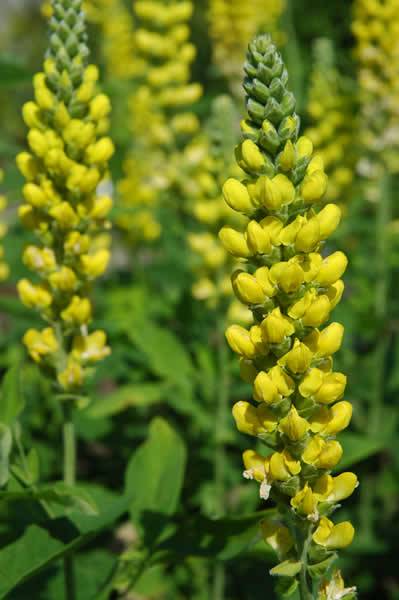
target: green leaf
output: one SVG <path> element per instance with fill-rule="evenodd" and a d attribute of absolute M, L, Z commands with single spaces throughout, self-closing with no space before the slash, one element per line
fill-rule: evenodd
<path fill-rule="evenodd" d="M 339 441 L 343 447 L 343 456 L 341 461 L 337 466 L 337 470 L 341 471 L 352 466 L 383 450 L 387 442 L 381 439 L 349 432 L 345 432 L 339 436 Z"/>
<path fill-rule="evenodd" d="M 61 482 L 42 486 L 35 491 L 34 496 L 39 499 L 44 500 L 52 507 L 52 505 L 60 506 L 64 509 L 63 514 L 73 512 L 78 512 L 87 515 L 98 515 L 98 508 L 95 502 L 89 493 L 85 490 L 77 486 L 73 486 L 67 485 Z"/>
<path fill-rule="evenodd" d="M 149 367 L 155 374 L 175 382 L 182 382 L 191 376 L 193 372 L 193 366 L 190 357 L 188 353 L 175 335 L 170 331 L 155 325 L 149 322 L 140 322 L 130 328 L 128 332 L 129 337 L 137 347 L 141 350 L 148 360 Z"/>
<path fill-rule="evenodd" d="M 135 384 L 122 387 L 111 393 L 102 399 L 94 403 L 88 408 L 87 413 L 90 417 L 100 418 L 101 417 L 108 417 L 122 412 L 131 406 L 149 406 L 161 401 L 164 390 L 163 386 L 159 384 L 145 383 Z"/>
<path fill-rule="evenodd" d="M 269 518 L 275 513 L 275 509 L 253 513 L 242 518 L 235 518 L 211 519 L 201 516 L 183 524 L 177 531 L 159 546 L 160 551 L 164 550 L 181 557 L 194 556 L 207 557 L 220 560 L 230 560 L 255 546 L 260 537 L 260 521 L 267 516 Z"/>
<path fill-rule="evenodd" d="M 27 68 L 19 62 L 12 55 L 4 54 L 0 54 L 0 87 L 7 87 L 14 86 L 17 84 L 25 83 L 31 79 L 31 74 Z"/>
<path fill-rule="evenodd" d="M 2 487 L 8 482 L 9 476 L 9 458 L 12 446 L 12 434 L 10 428 L 2 423 L 0 423 L 0 487 Z"/>
<path fill-rule="evenodd" d="M 314 579 L 318 579 L 324 575 L 325 575 L 328 570 L 331 566 L 333 562 L 337 559 L 337 554 L 334 553 L 326 559 L 320 562 L 315 564 L 309 565 L 307 569 L 310 575 Z"/>
<path fill-rule="evenodd" d="M 155 418 L 150 425 L 148 438 L 133 455 L 128 465 L 125 478 L 126 484 L 126 494 L 132 498 L 130 509 L 131 517 L 135 524 L 139 524 L 144 531 L 147 525 L 151 530 L 155 529 L 163 530 L 166 522 L 162 517 L 173 515 L 177 508 L 183 483 L 186 460 L 186 451 L 183 441 L 167 422 L 159 418 Z"/>
<path fill-rule="evenodd" d="M 16 364 L 8 370 L 4 378 L 1 389 L 0 414 L 0 422 L 4 423 L 11 426 L 24 408 L 24 400 L 21 383 L 21 364 Z"/>
<path fill-rule="evenodd" d="M 271 569 L 270 569 L 269 573 L 273 576 L 295 577 L 301 570 L 302 566 L 302 562 L 300 561 L 285 560 Z"/>
<path fill-rule="evenodd" d="M 112 526 L 114 522 L 126 512 L 130 500 L 124 496 L 117 496 L 105 490 L 92 486 L 89 490 L 90 494 L 100 509 L 99 514 L 95 516 L 74 513 L 69 516 L 52 519 L 48 519 L 41 523 L 29 525 L 15 541 L 4 547 L 0 553 L 0 598 L 4 598 L 19 584 L 34 576 L 68 553 L 77 549 L 97 535 L 104 529 Z"/>

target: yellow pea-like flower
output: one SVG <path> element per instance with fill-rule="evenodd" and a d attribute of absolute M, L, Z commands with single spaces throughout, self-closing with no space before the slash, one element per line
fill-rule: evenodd
<path fill-rule="evenodd" d="M 316 544 L 323 546 L 329 549 L 337 549 L 344 548 L 352 543 L 354 535 L 354 527 L 348 522 L 343 522 L 336 525 L 331 521 L 325 517 L 321 517 L 319 525 L 312 537 Z"/>

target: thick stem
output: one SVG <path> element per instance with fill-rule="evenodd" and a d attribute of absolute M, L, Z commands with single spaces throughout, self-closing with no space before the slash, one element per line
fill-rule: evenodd
<path fill-rule="evenodd" d="M 64 457 L 64 483 L 71 486 L 75 485 L 76 475 L 76 442 L 74 425 L 72 421 L 71 409 L 68 406 L 65 412 L 65 419 L 63 429 Z M 66 600 L 76 600 L 76 588 L 73 556 L 65 556 L 64 561 L 65 591 L 65 596 Z"/>
<path fill-rule="evenodd" d="M 215 492 L 217 503 L 216 508 L 218 517 L 222 517 L 225 513 L 225 482 L 226 460 L 226 451 L 224 441 L 226 424 L 228 416 L 229 390 L 230 383 L 227 348 L 224 336 L 224 322 L 218 331 L 218 367 L 219 383 L 216 402 L 217 406 L 217 411 L 215 423 L 215 444 L 214 467 L 214 476 Z M 222 563 L 216 563 L 214 568 L 213 579 L 213 591 L 212 596 L 213 600 L 223 600 L 225 587 L 225 570 Z"/>
<path fill-rule="evenodd" d="M 386 371 L 386 362 L 389 345 L 388 319 L 389 313 L 388 307 L 391 278 L 391 273 L 389 264 L 390 252 L 390 244 L 388 228 L 392 217 L 392 183 L 390 175 L 386 174 L 382 179 L 380 185 L 380 193 L 378 201 L 376 219 L 376 256 L 377 278 L 375 290 L 375 313 L 378 332 L 378 338 L 375 353 L 374 367 L 375 371 L 375 392 L 371 409 L 369 431 L 376 434 L 380 428 L 385 395 Z"/>

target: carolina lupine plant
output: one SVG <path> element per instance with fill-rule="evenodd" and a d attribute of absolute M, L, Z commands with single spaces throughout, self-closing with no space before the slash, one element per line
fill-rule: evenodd
<path fill-rule="evenodd" d="M 330 39 L 320 38 L 314 43 L 313 58 L 313 66 L 311 74 L 307 108 L 310 121 L 310 126 L 305 133 L 313 143 L 315 151 L 323 158 L 325 170 L 329 178 L 325 200 L 337 201 L 342 202 L 353 183 L 356 155 L 354 151 L 354 133 L 356 125 L 354 105 L 348 84 L 341 75 L 335 65 L 334 48 Z"/>
<path fill-rule="evenodd" d="M 111 255 L 107 249 L 95 249 L 96 235 L 110 224 L 106 219 L 113 203 L 110 196 L 96 194 L 97 187 L 106 174 L 108 161 L 113 152 L 112 140 L 106 136 L 110 107 L 109 98 L 96 92 L 97 68 L 93 65 L 87 65 L 88 54 L 84 18 L 81 8 L 81 0 L 55 0 L 52 5 L 53 15 L 50 21 L 50 43 L 43 71 L 34 76 L 35 100 L 23 105 L 23 118 L 29 128 L 28 139 L 29 151 L 18 154 L 17 164 L 26 181 L 23 190 L 24 202 L 19 208 L 19 216 L 24 226 L 35 234 L 38 243 L 28 245 L 23 252 L 23 262 L 35 275 L 34 281 L 23 278 L 18 284 L 18 292 L 23 303 L 39 312 L 46 324 L 43 330 L 29 329 L 23 339 L 31 357 L 54 381 L 58 390 L 70 395 L 81 389 L 89 368 L 109 353 L 104 331 L 89 332 L 89 324 L 92 318 L 92 307 L 89 297 L 91 282 L 104 273 Z"/>
<path fill-rule="evenodd" d="M 252 2 L 243 3 L 238 0 L 210 0 L 209 13 L 210 32 L 213 43 L 213 56 L 215 64 L 226 77 L 234 94 L 241 95 L 242 57 L 247 46 L 248 40 L 253 38 L 261 29 L 276 34 L 278 21 L 285 7 L 285 0 L 252 0 Z"/>
<path fill-rule="evenodd" d="M 124 164 L 125 177 L 118 186 L 121 198 L 121 205 L 124 209 L 117 221 L 119 226 L 126 231 L 132 240 L 153 240 L 160 236 L 161 228 L 155 214 L 160 194 L 169 187 L 174 175 L 173 170 L 169 170 L 170 155 L 183 147 L 192 136 L 198 132 L 199 121 L 190 108 L 202 95 L 202 86 L 197 83 L 190 83 L 190 66 L 195 57 L 196 49 L 189 40 L 190 30 L 188 23 L 193 11 L 193 3 L 188 0 L 174 0 L 170 3 L 163 0 L 141 0 L 134 3 L 134 13 L 138 24 L 135 33 L 135 45 L 137 53 L 137 87 L 130 98 L 131 112 L 130 126 L 133 137 L 133 147 Z"/>
<path fill-rule="evenodd" d="M 8 278 L 10 269 L 5 259 L 4 247 L 0 244 L 0 281 L 4 281 Z M 0 213 L 4 211 L 7 206 L 7 199 L 4 194 L 0 194 Z M 0 222 L 0 241 L 6 235 L 7 231 L 7 226 L 5 222 Z M 3 180 L 4 174 L 0 168 L 0 184 Z"/>
<path fill-rule="evenodd" d="M 281 576 L 280 591 L 291 592 L 299 585 L 301 599 L 338 597 L 325 590 L 340 589 L 340 598 L 354 598 L 354 588 L 345 589 L 338 573 L 331 582 L 320 584 L 317 577 L 327 572 L 336 557 L 336 551 L 352 543 L 354 529 L 350 522 L 335 523 L 331 518 L 341 501 L 351 495 L 357 486 L 357 475 L 348 472 L 332 476 L 342 456 L 343 449 L 336 437 L 351 422 L 352 404 L 342 399 L 347 377 L 333 369 L 333 356 L 342 344 L 343 326 L 335 321 L 326 326 L 332 310 L 340 300 L 344 289 L 342 278 L 348 260 L 341 251 L 325 256 L 322 252 L 326 241 L 338 226 L 341 214 L 338 206 L 330 204 L 318 209 L 328 186 L 321 156 L 314 155 L 311 141 L 306 137 L 298 137 L 301 122 L 295 111 L 295 98 L 287 86 L 288 75 L 280 54 L 267 35 L 260 35 L 250 44 L 244 69 L 247 74 L 244 82 L 248 116 L 241 124 L 243 140 L 236 149 L 237 162 L 247 175 L 244 180 L 228 179 L 222 188 L 227 205 L 248 218 L 244 232 L 224 226 L 219 235 L 225 249 L 242 262 L 231 278 L 237 298 L 252 310 L 253 324 L 249 329 L 233 324 L 225 331 L 229 345 L 239 355 L 242 378 L 253 386 L 254 403 L 239 401 L 234 405 L 233 414 L 239 431 L 254 436 L 269 449 L 264 454 L 251 449 L 244 452 L 245 477 L 260 483 L 260 498 L 273 500 L 277 508 L 275 516 L 262 522 L 263 538 L 276 550 L 280 563 L 270 571 L 272 575 Z"/>

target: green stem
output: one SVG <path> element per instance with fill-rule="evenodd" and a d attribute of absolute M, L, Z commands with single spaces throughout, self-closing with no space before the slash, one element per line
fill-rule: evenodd
<path fill-rule="evenodd" d="M 305 535 L 302 547 L 301 556 L 302 567 L 299 576 L 299 584 L 300 600 L 313 600 L 313 595 L 307 572 L 308 560 L 308 552 L 309 546 L 311 542 L 312 531 L 312 527 L 309 527 Z"/>
<path fill-rule="evenodd" d="M 376 347 L 374 364 L 375 374 L 375 392 L 371 409 L 369 430 L 373 433 L 378 433 L 381 423 L 385 395 L 386 371 L 386 362 L 389 345 L 388 317 L 389 315 L 388 306 L 391 277 L 389 262 L 390 256 L 390 244 L 388 228 L 392 218 L 392 183 L 390 174 L 386 174 L 382 179 L 380 185 L 380 196 L 378 200 L 376 219 L 376 260 L 377 276 L 375 292 L 375 310 L 378 338 Z"/>
<path fill-rule="evenodd" d="M 217 392 L 218 396 L 216 400 L 217 407 L 217 411 L 215 423 L 215 444 L 214 467 L 214 474 L 215 494 L 217 501 L 217 516 L 222 517 L 225 513 L 225 476 L 226 466 L 225 429 L 228 416 L 229 391 L 230 381 L 228 362 L 227 346 L 224 337 L 224 321 L 218 332 L 218 364 L 219 384 Z M 213 589 L 212 596 L 213 600 L 223 600 L 225 595 L 225 569 L 223 563 L 217 562 L 215 565 L 213 575 Z"/>
<path fill-rule="evenodd" d="M 70 486 L 74 486 L 76 479 L 76 446 L 75 431 L 70 407 L 67 407 L 65 413 L 65 420 L 63 428 L 64 456 L 64 483 Z M 65 591 L 65 596 L 66 600 L 76 600 L 76 587 L 73 557 L 67 555 L 64 559 Z"/>

